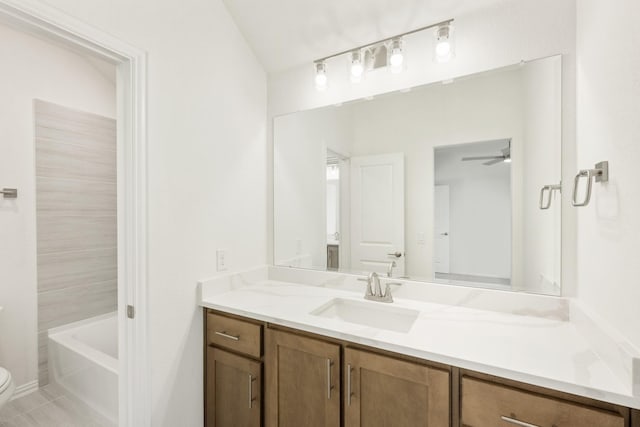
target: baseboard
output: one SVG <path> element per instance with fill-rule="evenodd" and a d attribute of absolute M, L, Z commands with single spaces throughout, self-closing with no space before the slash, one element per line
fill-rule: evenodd
<path fill-rule="evenodd" d="M 35 380 L 16 387 L 14 392 L 10 400 L 13 400 L 24 396 L 33 392 L 37 391 L 39 387 L 38 380 Z"/>

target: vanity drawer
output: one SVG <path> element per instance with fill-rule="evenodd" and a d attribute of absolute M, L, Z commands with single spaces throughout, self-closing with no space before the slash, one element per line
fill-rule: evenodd
<path fill-rule="evenodd" d="M 209 312 L 207 315 L 207 344 L 225 348 L 252 356 L 256 358 L 260 358 L 262 353 L 262 326 L 257 324 Z"/>
<path fill-rule="evenodd" d="M 619 414 L 535 394 L 463 376 L 461 401 L 462 411 L 462 427 L 584 427 L 588 426 L 609 427 L 626 427 L 625 418 Z"/>

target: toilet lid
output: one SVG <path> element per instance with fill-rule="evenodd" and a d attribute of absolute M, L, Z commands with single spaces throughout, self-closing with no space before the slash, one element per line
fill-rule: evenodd
<path fill-rule="evenodd" d="M 1 393 L 7 388 L 8 388 L 11 381 L 11 377 L 9 372 L 5 369 L 1 367 L 0 368 L 0 393 Z"/>

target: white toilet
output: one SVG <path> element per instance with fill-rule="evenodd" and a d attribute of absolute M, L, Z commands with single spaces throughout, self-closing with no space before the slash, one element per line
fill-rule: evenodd
<path fill-rule="evenodd" d="M 10 372 L 0 366 L 0 410 L 9 400 L 13 394 L 15 387 Z M 4 307 L 0 306 L 0 311 L 1 313 Z"/>
<path fill-rule="evenodd" d="M 10 372 L 0 366 L 0 410 L 8 402 L 12 395 L 14 391 L 15 387 Z"/>

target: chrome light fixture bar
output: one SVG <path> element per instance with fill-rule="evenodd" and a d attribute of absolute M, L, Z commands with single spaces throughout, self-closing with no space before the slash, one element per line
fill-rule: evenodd
<path fill-rule="evenodd" d="M 367 61 L 373 57 L 376 64 L 374 51 L 379 48 L 386 52 L 385 59 L 386 63 L 377 66 L 387 66 L 393 74 L 401 73 L 406 66 L 406 53 L 404 47 L 404 36 L 435 28 L 434 61 L 439 62 L 446 62 L 454 56 L 453 33 L 453 18 L 376 41 L 314 60 L 314 77 L 316 89 L 320 91 L 325 91 L 328 85 L 327 66 L 327 60 L 349 53 L 349 70 L 351 83 L 359 83 L 362 79 L 368 66 L 378 68 Z"/>
<path fill-rule="evenodd" d="M 422 27 L 403 33 L 369 43 L 337 53 L 324 57 L 318 59 L 313 62 L 316 64 L 321 63 L 329 59 L 349 53 L 355 51 L 359 51 L 363 49 L 377 44 L 389 42 L 395 39 L 399 38 L 429 29 L 448 26 L 455 20 L 453 18 L 448 20 Z"/>

